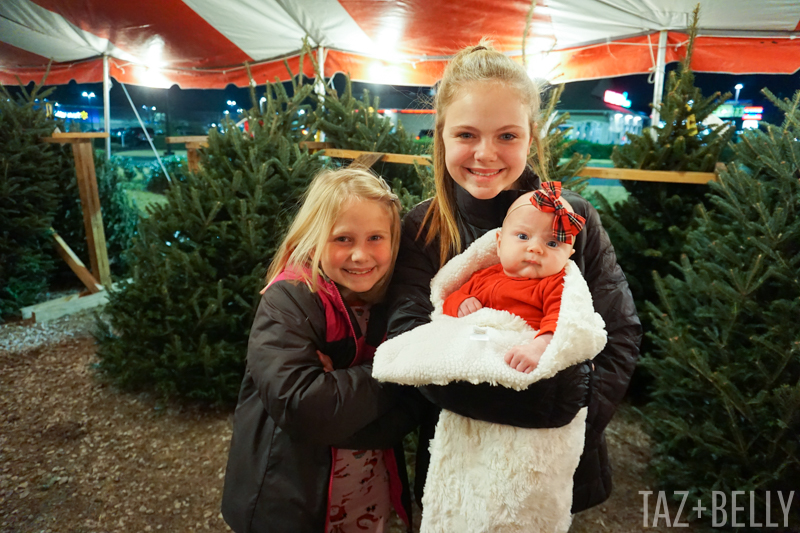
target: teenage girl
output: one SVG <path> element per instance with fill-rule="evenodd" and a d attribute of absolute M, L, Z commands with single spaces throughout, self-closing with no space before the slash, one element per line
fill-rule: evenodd
<path fill-rule="evenodd" d="M 546 168 L 538 122 L 540 102 L 539 90 L 521 66 L 485 42 L 460 51 L 447 67 L 437 88 L 433 162 L 436 197 L 415 207 L 403 220 L 400 251 L 389 295 L 390 309 L 389 338 L 431 320 L 430 281 L 444 263 L 490 229 L 499 228 L 510 205 L 525 192 L 538 189 Z M 584 451 L 574 476 L 573 513 L 604 502 L 611 492 L 611 479 L 604 430 L 626 390 L 636 362 L 642 331 L 625 277 L 616 261 L 615 253 L 596 211 L 582 197 L 565 190 L 563 196 L 586 221 L 585 230 L 577 235 L 572 258 L 581 271 L 591 291 L 596 311 L 605 319 L 609 344 L 594 360 L 595 369 L 590 363 L 582 363 L 520 391 L 484 384 L 455 383 L 421 388 L 423 395 L 431 402 L 421 427 L 416 465 L 415 496 L 420 502 L 429 464 L 428 441 L 432 438 L 440 409 L 447 409 L 460 415 L 490 422 L 528 428 L 558 427 L 567 424 L 584 405 L 589 407 Z M 538 157 L 528 158 L 532 146 Z"/>
<path fill-rule="evenodd" d="M 377 382 L 371 376 L 373 354 L 386 332 L 386 313 L 379 304 L 390 279 L 399 244 L 399 201 L 383 180 L 366 171 L 347 169 L 324 172 L 313 180 L 300 209 L 270 267 L 266 287 L 250 333 L 246 370 L 234 418 L 233 434 L 225 478 L 221 513 L 235 533 L 324 533 L 365 531 L 382 532 L 393 508 L 408 523 L 409 495 L 400 440 L 417 423 L 412 402 L 406 401 L 413 391 Z"/>

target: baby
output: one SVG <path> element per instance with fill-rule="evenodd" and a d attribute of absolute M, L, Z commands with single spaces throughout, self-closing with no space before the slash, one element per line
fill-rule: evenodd
<path fill-rule="evenodd" d="M 505 361 L 512 368 L 525 373 L 533 372 L 553 336 L 560 308 L 567 261 L 574 252 L 573 246 L 576 237 L 585 224 L 585 219 L 574 212 L 569 203 L 561 199 L 561 182 L 544 182 L 541 189 L 521 196 L 510 207 L 497 238 L 497 253 L 501 263 L 475 273 L 466 284 L 445 299 L 443 309 L 446 316 L 463 317 L 485 307 L 508 311 L 523 318 L 533 328 L 539 331 L 532 342 L 511 348 L 505 355 Z"/>

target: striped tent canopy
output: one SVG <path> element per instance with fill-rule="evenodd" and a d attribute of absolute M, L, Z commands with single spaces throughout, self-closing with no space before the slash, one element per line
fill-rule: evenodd
<path fill-rule="evenodd" d="M 655 67 L 660 35 L 666 38 L 665 62 L 679 60 L 685 50 L 687 26 L 697 0 L 614 0 L 538 0 L 527 37 L 523 40 L 529 0 L 143 0 L 130 2 L 102 0 L 1 0 L 0 5 L 0 83 L 40 81 L 49 61 L 53 61 L 47 84 L 102 81 L 104 57 L 108 58 L 109 74 L 121 82 L 154 87 L 213 88 L 249 84 L 248 68 L 258 84 L 287 77 L 284 60 L 296 71 L 303 39 L 306 35 L 328 77 L 337 72 L 348 72 L 353 80 L 398 85 L 432 85 L 440 76 L 445 63 L 457 50 L 485 36 L 493 39 L 496 47 L 521 60 L 524 46 L 531 75 L 559 82 L 650 72 Z M 800 66 L 800 3 L 796 0 L 700 0 L 700 29 L 692 64 L 694 71 L 733 73 L 794 73 Z M 311 74 L 311 62 L 305 62 L 306 73 Z"/>

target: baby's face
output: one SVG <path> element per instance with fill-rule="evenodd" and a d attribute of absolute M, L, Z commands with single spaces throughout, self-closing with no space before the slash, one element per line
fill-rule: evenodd
<path fill-rule="evenodd" d="M 510 277 L 543 278 L 560 272 L 566 265 L 567 261 L 574 251 L 572 245 L 558 241 L 553 235 L 553 226 L 554 214 L 542 212 L 529 203 L 512 210 L 506 218 L 497 239 L 497 252 L 505 274 Z"/>

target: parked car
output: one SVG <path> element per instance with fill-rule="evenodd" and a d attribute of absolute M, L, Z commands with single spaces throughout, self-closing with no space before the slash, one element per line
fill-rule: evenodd
<path fill-rule="evenodd" d="M 126 128 L 122 128 L 112 129 L 111 132 L 112 139 L 116 139 L 121 143 L 123 147 L 136 147 L 148 144 L 147 143 L 147 139 L 144 133 L 140 127 L 128 127 Z M 146 127 L 152 140 L 155 134 L 154 129 L 150 127 Z"/>

